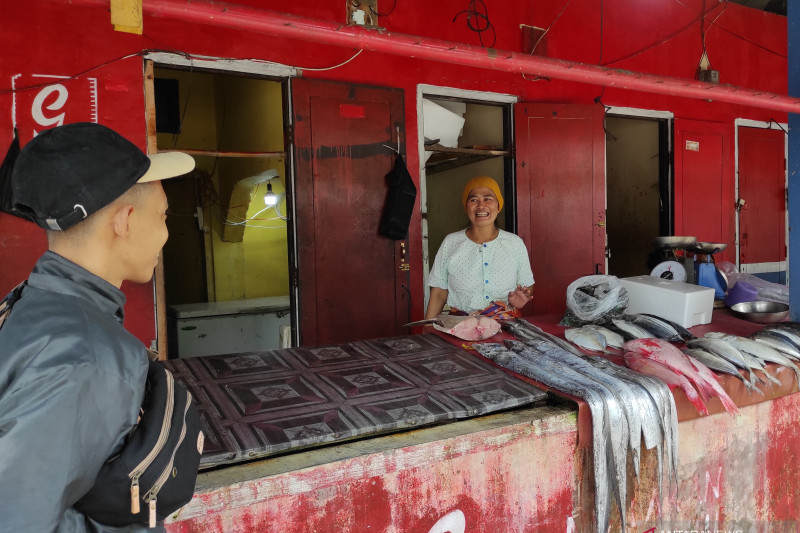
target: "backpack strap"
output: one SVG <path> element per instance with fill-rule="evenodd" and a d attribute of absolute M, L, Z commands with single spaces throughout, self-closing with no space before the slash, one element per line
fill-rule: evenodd
<path fill-rule="evenodd" d="M 20 298 L 23 289 L 27 284 L 27 279 L 16 286 L 0 303 L 0 329 L 8 317 L 13 306 Z"/>

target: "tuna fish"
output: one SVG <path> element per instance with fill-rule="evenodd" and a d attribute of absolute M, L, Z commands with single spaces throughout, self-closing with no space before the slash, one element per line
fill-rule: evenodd
<path fill-rule="evenodd" d="M 656 337 L 664 340 L 676 342 L 683 340 L 679 333 L 670 323 L 652 315 L 644 314 L 629 315 L 628 319 L 636 325 L 651 333 Z"/>
<path fill-rule="evenodd" d="M 796 360 L 800 360 L 800 350 L 789 340 L 784 336 L 774 331 L 768 330 L 761 330 L 750 336 L 750 338 L 761 343 L 763 343 L 775 349 Z"/>
<path fill-rule="evenodd" d="M 649 316 L 657 319 L 668 324 L 677 331 L 681 338 L 685 341 L 691 340 L 697 337 L 687 329 L 679 324 L 662 317 L 646 313 L 642 313 L 642 315 Z"/>
<path fill-rule="evenodd" d="M 616 329 L 627 339 L 631 340 L 649 338 L 656 338 L 653 334 L 637 325 L 629 321 L 620 319 L 612 319 L 612 326 Z"/>

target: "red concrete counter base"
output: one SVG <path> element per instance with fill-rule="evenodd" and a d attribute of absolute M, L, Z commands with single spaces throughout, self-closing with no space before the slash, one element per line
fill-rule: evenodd
<path fill-rule="evenodd" d="M 589 435 L 591 419 L 583 402 L 577 401 L 578 411 L 566 404 L 518 410 L 440 426 L 279 457 L 200 474 L 195 498 L 166 524 L 169 532 L 264 532 L 487 533 L 592 531 L 594 500 Z M 629 477 L 626 509 L 630 532 L 693 530 L 704 531 L 779 532 L 800 530 L 800 399 L 793 374 L 771 364 L 767 369 L 781 380 L 781 386 L 765 390 L 765 396 L 751 395 L 733 378 L 721 380 L 741 410 L 736 419 L 723 411 L 717 399 L 711 402 L 709 416 L 699 416 L 680 391 L 675 394 L 680 416 L 679 430 L 678 487 L 659 498 L 655 450 L 643 451 L 640 478 Z M 697 335 L 714 330 L 747 335 L 761 326 L 739 320 L 718 309 L 712 324 L 691 329 Z M 535 317 L 531 320 L 553 334 L 564 334 L 555 317 Z M 613 505 L 611 531 L 619 531 L 619 514 Z"/>

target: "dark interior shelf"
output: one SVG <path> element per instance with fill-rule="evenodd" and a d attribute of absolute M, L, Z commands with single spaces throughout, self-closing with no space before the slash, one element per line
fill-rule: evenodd
<path fill-rule="evenodd" d="M 495 149 L 450 147 L 445 147 L 438 144 L 424 147 L 426 151 L 434 152 L 426 163 L 426 173 L 432 173 L 441 172 L 491 158 L 510 155 L 508 151 Z"/>

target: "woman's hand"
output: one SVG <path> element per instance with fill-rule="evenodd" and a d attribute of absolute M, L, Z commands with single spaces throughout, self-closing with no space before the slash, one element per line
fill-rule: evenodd
<path fill-rule="evenodd" d="M 525 287 L 518 285 L 516 289 L 508 294 L 508 300 L 509 304 L 515 308 L 520 309 L 526 305 L 532 298 L 531 289 L 530 287 Z"/>

